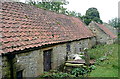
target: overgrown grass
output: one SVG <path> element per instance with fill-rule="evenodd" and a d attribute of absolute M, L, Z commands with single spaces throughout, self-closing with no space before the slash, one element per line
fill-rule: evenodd
<path fill-rule="evenodd" d="M 109 45 L 99 45 L 92 49 L 88 50 L 89 54 L 90 52 L 90 56 L 92 59 L 96 59 L 96 60 L 100 62 L 96 63 L 96 69 L 94 70 L 90 73 L 90 77 L 118 77 L 118 67 L 119 69 L 118 62 L 118 44 L 113 44 Z M 102 61 L 99 61 L 100 57 L 101 59 L 102 57 L 106 57 L 106 60 Z"/>

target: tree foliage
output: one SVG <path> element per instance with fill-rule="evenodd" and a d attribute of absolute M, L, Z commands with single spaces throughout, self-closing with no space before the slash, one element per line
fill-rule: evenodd
<path fill-rule="evenodd" d="M 69 2 L 65 0 L 43 0 L 40 2 L 41 1 L 30 0 L 25 3 L 32 5 L 33 5 L 39 8 L 44 8 L 42 9 L 50 10 L 55 12 L 64 14 L 72 16 L 81 18 L 81 13 L 78 13 L 74 11 L 68 11 L 65 7 L 64 9 L 64 5 L 67 5 Z"/>
<path fill-rule="evenodd" d="M 50 10 L 55 12 L 64 14 L 72 16 L 77 17 L 83 20 L 83 22 L 87 25 L 92 21 L 94 21 L 98 23 L 102 23 L 102 19 L 101 21 L 98 10 L 95 8 L 90 8 L 87 10 L 85 15 L 83 16 L 81 16 L 81 13 L 78 13 L 74 11 L 68 11 L 65 7 L 64 9 L 64 5 L 67 5 L 69 2 L 65 0 L 57 0 L 59 1 L 55 0 L 43 0 L 41 1 L 29 0 L 27 3 L 31 5 L 33 5 L 39 8 L 44 8 L 42 9 Z"/>
<path fill-rule="evenodd" d="M 116 28 L 120 28 L 120 18 L 116 18 L 118 17 L 114 18 L 110 20 L 109 19 L 109 24 L 114 27 Z"/>
<path fill-rule="evenodd" d="M 0 1 L 7 2 L 5 1 L 10 2 L 19 2 L 21 0 L 2 0 Z"/>
<path fill-rule="evenodd" d="M 95 17 L 100 18 L 98 10 L 95 8 L 89 8 L 86 12 L 86 16 L 90 16 L 90 19 L 93 19 Z"/>
<path fill-rule="evenodd" d="M 81 18 L 85 23 L 87 25 L 92 21 L 94 21 L 98 23 L 101 23 L 102 25 L 102 19 L 101 21 L 99 13 L 97 9 L 98 8 L 89 8 L 86 12 L 85 16 L 81 16 L 83 17 Z"/>
<path fill-rule="evenodd" d="M 74 11 L 66 11 L 66 14 L 72 16 L 76 17 L 81 18 L 81 13 L 78 13 Z"/>
<path fill-rule="evenodd" d="M 33 5 L 39 8 L 42 8 L 48 10 L 55 11 L 56 12 L 65 14 L 66 12 L 66 8 L 63 7 L 63 5 L 67 5 L 68 3 L 68 2 L 64 0 L 65 1 L 61 1 L 47 0 L 45 1 L 43 0 L 40 2 L 41 1 L 29 0 L 27 3 L 31 5 Z"/>

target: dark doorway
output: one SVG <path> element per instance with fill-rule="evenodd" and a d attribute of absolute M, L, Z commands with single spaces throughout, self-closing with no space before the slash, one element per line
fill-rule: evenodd
<path fill-rule="evenodd" d="M 17 79 L 23 79 L 23 73 L 22 75 L 23 71 L 23 70 L 19 71 L 18 71 L 16 75 L 17 77 Z"/>
<path fill-rule="evenodd" d="M 49 71 L 51 68 L 51 57 L 52 49 L 50 50 L 45 50 L 44 53 L 44 64 L 43 62 L 44 66 L 44 71 Z"/>

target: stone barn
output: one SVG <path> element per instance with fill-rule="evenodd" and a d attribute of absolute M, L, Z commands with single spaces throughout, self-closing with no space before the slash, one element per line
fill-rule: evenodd
<path fill-rule="evenodd" d="M 109 30 L 111 29 L 108 29 L 105 25 L 97 23 L 92 21 L 88 26 L 90 30 L 91 28 L 91 31 L 95 34 L 96 38 L 98 44 L 110 44 L 114 43 L 117 39 L 117 35 L 113 33 L 116 33 Z"/>
<path fill-rule="evenodd" d="M 36 77 L 38 76 L 45 71 L 48 71 L 52 69 L 56 69 L 66 61 L 66 56 L 70 54 L 73 54 L 81 52 L 84 48 L 90 48 L 96 44 L 96 39 L 94 34 L 85 25 L 80 19 L 73 17 L 61 14 L 60 14 L 50 11 L 45 10 L 32 6 L 19 2 L 3 2 L 0 11 L 1 20 L 0 25 L 0 53 L 0 71 L 2 75 L 0 75 L 4 78 L 8 78 L 11 77 L 12 79 L 18 77 Z"/>
<path fill-rule="evenodd" d="M 107 27 L 113 34 L 118 35 L 118 29 L 113 27 L 113 26 L 110 25 L 106 23 L 102 24 Z"/>

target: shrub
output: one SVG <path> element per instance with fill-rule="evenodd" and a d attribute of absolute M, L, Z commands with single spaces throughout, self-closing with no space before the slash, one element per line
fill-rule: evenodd
<path fill-rule="evenodd" d="M 52 73 L 51 77 L 54 78 L 60 78 L 71 77 L 75 77 L 67 73 L 60 72 L 58 73 Z"/>
<path fill-rule="evenodd" d="M 45 72 L 41 75 L 39 76 L 42 78 L 46 78 L 50 77 L 51 73 L 47 72 Z"/>
<path fill-rule="evenodd" d="M 77 77 L 80 75 L 84 76 L 84 74 L 85 74 L 89 71 L 87 69 L 83 68 L 74 68 L 71 72 L 71 74 Z"/>
<path fill-rule="evenodd" d="M 85 56 L 81 56 L 82 59 L 85 59 Z"/>
<path fill-rule="evenodd" d="M 66 73 L 60 72 L 55 70 L 55 73 L 54 70 L 53 70 L 49 72 L 44 72 L 44 74 L 40 75 L 40 78 L 56 78 L 54 79 L 59 78 L 63 78 L 70 77 L 74 77 L 76 76 Z"/>
<path fill-rule="evenodd" d="M 96 66 L 94 65 L 92 65 L 89 67 L 90 71 L 95 70 Z"/>

